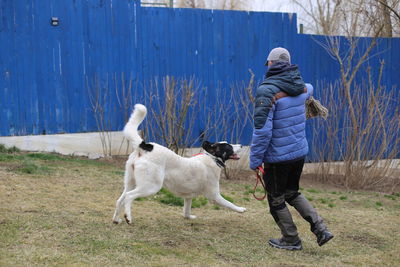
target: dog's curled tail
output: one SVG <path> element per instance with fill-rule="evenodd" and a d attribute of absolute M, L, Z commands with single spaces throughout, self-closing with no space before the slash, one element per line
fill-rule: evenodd
<path fill-rule="evenodd" d="M 125 137 L 132 142 L 132 145 L 134 149 L 136 149 L 141 146 L 146 145 L 143 140 L 140 136 L 138 132 L 138 127 L 142 122 L 146 116 L 147 112 L 147 110 L 145 106 L 141 104 L 137 104 L 134 106 L 134 110 L 131 115 L 129 120 L 125 126 L 123 132 Z"/>

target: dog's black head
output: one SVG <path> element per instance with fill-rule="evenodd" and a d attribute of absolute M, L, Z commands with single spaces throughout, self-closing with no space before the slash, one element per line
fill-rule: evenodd
<path fill-rule="evenodd" d="M 202 148 L 210 154 L 216 157 L 221 159 L 224 162 L 229 159 L 237 160 L 241 158 L 236 154 L 239 150 L 241 147 L 241 145 L 232 145 L 225 142 L 211 143 L 207 141 L 206 141 L 202 143 Z"/>

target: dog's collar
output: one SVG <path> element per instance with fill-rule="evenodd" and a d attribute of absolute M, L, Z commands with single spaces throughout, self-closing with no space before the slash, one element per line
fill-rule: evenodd
<path fill-rule="evenodd" d="M 213 157 L 214 162 L 216 163 L 218 167 L 223 168 L 225 167 L 225 165 L 224 161 L 220 158 L 213 155 L 205 151 L 204 153 L 200 153 L 195 155 L 204 154 L 210 156 L 212 159 Z"/>
<path fill-rule="evenodd" d="M 222 161 L 223 160 L 217 157 L 215 157 L 214 160 L 216 163 L 220 168 L 225 168 L 225 163 Z"/>

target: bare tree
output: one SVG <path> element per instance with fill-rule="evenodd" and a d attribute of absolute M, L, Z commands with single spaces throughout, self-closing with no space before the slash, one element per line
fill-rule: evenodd
<path fill-rule="evenodd" d="M 335 88 L 340 95 L 326 103 L 330 108 L 331 118 L 341 118 L 345 116 L 340 122 L 334 120 L 327 129 L 329 137 L 326 144 L 322 144 L 322 165 L 326 166 L 325 161 L 330 161 L 338 158 L 344 162 L 344 180 L 342 184 L 349 188 L 359 187 L 364 188 L 377 185 L 368 178 L 373 177 L 382 182 L 387 176 L 386 168 L 373 169 L 381 159 L 389 159 L 385 161 L 390 165 L 392 159 L 398 155 L 397 146 L 399 142 L 397 130 L 392 131 L 392 124 L 398 129 L 399 125 L 397 110 L 393 113 L 393 108 L 389 109 L 391 105 L 384 101 L 392 98 L 380 83 L 384 67 L 384 62 L 375 66 L 369 66 L 365 74 L 362 66 L 373 56 L 372 52 L 379 41 L 378 37 L 388 37 L 393 36 L 394 14 L 388 6 L 394 9 L 400 4 L 398 0 L 377 1 L 369 0 L 350 0 L 346 1 L 336 0 L 311 0 L 307 3 L 312 7 L 301 6 L 312 19 L 317 31 L 328 36 L 319 44 L 339 63 L 338 80 L 333 84 L 324 85 L 328 88 Z M 361 83 L 356 81 L 355 76 L 361 73 L 368 78 L 368 82 Z M 389 153 L 387 147 L 394 141 L 393 154 Z M 377 80 L 372 78 L 372 72 L 380 72 Z M 369 40 L 358 37 L 362 35 L 373 37 Z M 329 174 L 331 170 L 326 167 L 322 168 Z M 345 35 L 343 38 L 332 35 Z M 326 154 L 334 156 L 325 158 Z M 300 6 L 300 1 L 294 0 Z M 326 153 L 327 148 L 332 150 Z"/>
<path fill-rule="evenodd" d="M 313 154 L 317 156 L 319 162 L 313 172 L 318 174 L 315 178 L 322 182 L 327 182 L 355 189 L 370 189 L 391 192 L 400 185 L 398 165 L 398 160 L 400 140 L 400 112 L 399 108 L 393 108 L 396 104 L 399 94 L 396 87 L 386 88 L 380 84 L 384 67 L 384 63 L 382 60 L 377 76 L 371 73 L 371 68 L 367 68 L 366 75 L 367 79 L 356 85 L 352 93 L 355 112 L 364 115 L 357 117 L 358 136 L 354 139 L 353 125 L 350 117 L 350 113 L 346 101 L 346 97 L 340 82 L 332 83 L 321 82 L 317 85 L 324 88 L 325 94 L 321 95 L 321 100 L 331 113 L 327 120 L 315 120 L 312 125 L 313 131 L 313 137 L 311 149 Z M 341 161 L 337 161 L 338 157 Z"/>
<path fill-rule="evenodd" d="M 308 33 L 328 35 L 363 36 L 370 36 L 389 37 L 398 36 L 400 33 L 400 17 L 397 11 L 400 7 L 400 0 L 309 0 L 305 1 L 297 0 L 292 0 L 294 4 L 298 6 L 306 16 L 298 18 L 306 24 L 305 28 Z"/>
<path fill-rule="evenodd" d="M 215 9 L 234 10 L 244 10 L 247 6 L 247 5 L 246 1 L 242 0 L 220 0 L 216 1 L 198 0 L 178 0 L 175 5 L 175 7 L 199 8 Z"/>
<path fill-rule="evenodd" d="M 329 35 L 334 33 L 340 19 L 341 0 L 334 1 L 318 0 L 307 0 L 307 2 L 299 0 L 293 0 L 293 3 L 297 5 L 304 13 L 305 17 L 298 18 L 305 24 L 305 28 L 307 32 L 316 34 Z"/>
<path fill-rule="evenodd" d="M 175 7 L 179 7 L 194 8 L 206 8 L 206 5 L 204 0 L 178 0 L 175 5 Z"/>

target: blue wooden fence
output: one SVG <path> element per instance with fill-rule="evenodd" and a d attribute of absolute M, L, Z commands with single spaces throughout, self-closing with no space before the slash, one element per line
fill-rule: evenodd
<path fill-rule="evenodd" d="M 228 87 L 238 82 L 249 82 L 249 69 L 254 70 L 256 81 L 260 81 L 265 71 L 264 63 L 269 50 L 277 46 L 287 47 L 292 55 L 292 62 L 298 64 L 306 81 L 316 84 L 321 81 L 332 82 L 339 78 L 338 64 L 317 42 L 324 42 L 325 37 L 297 34 L 296 15 L 281 13 L 247 12 L 193 9 L 180 9 L 141 7 L 138 0 L 76 0 L 70 1 L 48 0 L 1 0 L 0 5 L 0 135 L 17 135 L 83 132 L 97 130 L 88 92 L 88 88 L 107 86 L 118 90 L 131 79 L 135 85 L 139 99 L 145 89 L 143 84 L 157 77 L 171 76 L 182 78 L 194 76 L 203 86 L 208 88 L 208 98 L 213 99 L 217 87 Z M 400 38 L 381 39 L 372 53 L 377 55 L 369 59 L 365 66 L 379 64 L 379 59 L 386 61 L 382 84 L 389 88 L 400 85 Z M 116 95 L 111 93 L 104 111 L 112 118 L 111 129 L 120 130 L 123 126 L 123 119 Z M 250 142 L 251 130 L 250 126 L 241 139 L 245 145 Z M 59 18 L 59 26 L 52 26 L 50 21 L 53 16 Z M 371 39 L 363 38 L 360 42 L 360 47 L 367 45 Z M 317 94 L 323 94 L 323 88 L 316 88 Z M 362 74 L 356 79 L 363 79 Z"/>

